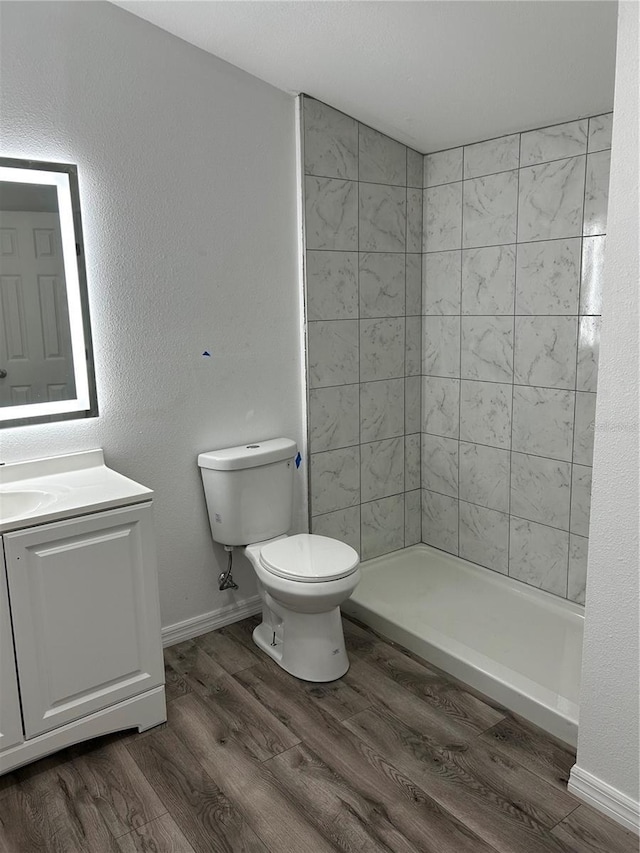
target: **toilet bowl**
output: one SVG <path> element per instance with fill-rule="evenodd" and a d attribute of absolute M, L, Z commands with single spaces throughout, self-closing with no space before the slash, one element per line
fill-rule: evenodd
<path fill-rule="evenodd" d="M 198 456 L 212 537 L 229 550 L 241 545 L 255 572 L 263 611 L 262 621 L 252 634 L 256 645 L 284 669 L 296 677 L 313 682 L 331 681 L 343 676 L 349 666 L 342 630 L 340 606 L 352 593 L 360 579 L 359 556 L 353 548 L 338 540 L 313 534 L 286 535 L 291 525 L 297 446 L 291 439 L 279 438 L 253 444 L 202 453 Z"/>
<path fill-rule="evenodd" d="M 345 674 L 349 666 L 342 629 L 340 606 L 352 593 L 360 578 L 358 554 L 350 546 L 328 537 L 306 534 L 300 534 L 289 537 L 281 537 L 247 546 L 244 551 L 255 571 L 263 607 L 262 623 L 254 630 L 253 639 L 259 647 L 289 673 L 304 680 L 315 682 L 333 681 Z"/>

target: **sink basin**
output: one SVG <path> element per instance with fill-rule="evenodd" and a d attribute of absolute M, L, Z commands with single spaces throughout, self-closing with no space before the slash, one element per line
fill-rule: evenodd
<path fill-rule="evenodd" d="M 17 517 L 29 514 L 52 503 L 55 499 L 54 495 L 42 490 L 4 489 L 0 489 L 0 519 L 7 521 Z"/>
<path fill-rule="evenodd" d="M 106 466 L 102 449 L 93 449 L 59 456 L 13 463 L 0 464 L 0 535 L 49 522 L 59 521 L 94 512 L 116 508 L 148 500 L 154 494 L 151 490 L 123 476 Z"/>

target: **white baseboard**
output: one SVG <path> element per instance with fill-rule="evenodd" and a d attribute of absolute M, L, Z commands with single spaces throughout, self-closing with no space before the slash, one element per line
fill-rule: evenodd
<path fill-rule="evenodd" d="M 227 605 L 218 609 L 166 627 L 162 629 L 162 641 L 163 647 L 167 647 L 233 623 L 261 612 L 261 601 L 259 595 L 255 595 L 250 598 L 236 604 Z"/>
<path fill-rule="evenodd" d="M 640 835 L 640 804 L 622 792 L 575 764 L 571 770 L 568 788 L 569 792 L 605 814 L 626 828 Z"/>

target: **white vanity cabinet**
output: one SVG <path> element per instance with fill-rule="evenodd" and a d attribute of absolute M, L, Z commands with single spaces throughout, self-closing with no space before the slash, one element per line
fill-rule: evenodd
<path fill-rule="evenodd" d="M 33 737 L 163 684 L 164 675 L 156 594 L 151 505 L 147 503 L 6 534 L 5 555 L 12 614 L 15 650 L 22 700 L 25 737 Z"/>
<path fill-rule="evenodd" d="M 0 774 L 73 743 L 113 731 L 131 728 L 146 729 L 165 721 L 164 675 L 152 511 L 149 489 L 138 487 L 113 472 L 118 488 L 132 484 L 124 506 L 113 506 L 117 499 L 109 500 L 108 509 L 61 519 L 63 509 L 51 517 L 60 519 L 6 531 L 2 538 L 4 561 L 0 573 Z M 82 472 L 85 480 L 98 475 Z M 30 491 L 20 483 L 22 494 Z"/>
<path fill-rule="evenodd" d="M 4 561 L 3 555 L 0 548 L 0 753 L 22 742 L 23 736 L 14 654 Z"/>

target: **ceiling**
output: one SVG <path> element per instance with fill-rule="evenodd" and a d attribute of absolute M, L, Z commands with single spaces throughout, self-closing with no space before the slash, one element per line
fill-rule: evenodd
<path fill-rule="evenodd" d="M 117 0 L 117 5 L 289 93 L 304 92 L 330 104 L 424 153 L 610 110 L 613 104 L 617 4 L 612 0 L 580 2 L 576 0 L 457 0 L 422 0 L 418 2 L 353 0 L 346 2 L 308 0 L 257 2 L 250 0 Z"/>

